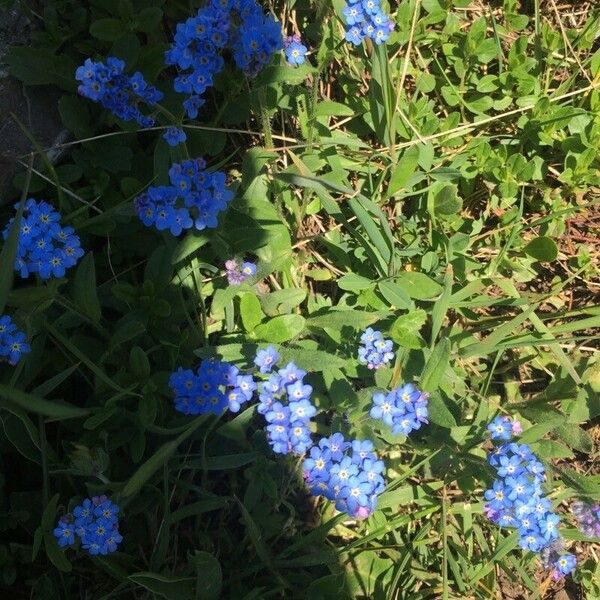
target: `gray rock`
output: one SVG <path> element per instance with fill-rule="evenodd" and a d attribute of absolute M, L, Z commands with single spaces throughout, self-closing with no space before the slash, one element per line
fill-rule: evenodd
<path fill-rule="evenodd" d="M 2 60 L 11 45 L 24 45 L 30 43 L 31 23 L 17 8 L 0 11 L 0 201 L 0 205 L 13 201 L 18 195 L 18 191 L 12 184 L 15 174 L 23 169 L 23 162 L 27 163 L 27 156 L 34 148 L 11 115 L 14 114 L 26 126 L 42 148 L 47 148 L 65 141 L 67 136 L 61 121 L 57 106 L 61 92 L 49 86 L 37 86 L 27 88 L 11 76 Z M 51 160 L 56 160 L 58 152 L 48 153 Z M 38 156 L 35 162 L 35 168 L 40 168 L 41 162 Z"/>

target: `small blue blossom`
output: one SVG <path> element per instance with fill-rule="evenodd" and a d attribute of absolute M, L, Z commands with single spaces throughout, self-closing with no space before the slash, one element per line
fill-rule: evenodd
<path fill-rule="evenodd" d="M 489 424 L 487 428 L 490 433 L 491 439 L 496 440 L 508 441 L 513 437 L 511 419 L 505 416 L 498 416 Z"/>
<path fill-rule="evenodd" d="M 555 569 L 558 573 L 553 575 L 553 579 L 559 579 L 571 573 L 575 569 L 577 562 L 576 557 L 572 554 L 567 553 L 558 557 L 554 563 Z"/>
<path fill-rule="evenodd" d="M 238 285 L 242 283 L 247 279 L 255 275 L 257 271 L 257 267 L 254 263 L 248 262 L 238 263 L 235 259 L 231 259 L 225 262 L 226 276 L 230 285 Z"/>
<path fill-rule="evenodd" d="M 284 50 L 287 62 L 293 66 L 299 66 L 305 63 L 305 56 L 308 50 L 306 46 L 302 44 L 300 36 L 296 34 L 296 35 L 287 37 L 284 41 Z"/>
<path fill-rule="evenodd" d="M 56 528 L 53 530 L 53 534 L 57 540 L 59 547 L 62 548 L 75 544 L 75 529 L 73 524 L 68 522 L 64 517 L 59 520 Z"/>
<path fill-rule="evenodd" d="M 182 129 L 173 126 L 166 129 L 165 133 L 163 134 L 163 138 L 170 146 L 174 147 L 186 141 L 187 137 L 185 133 Z"/>
<path fill-rule="evenodd" d="M 258 367 L 261 373 L 270 373 L 272 369 L 277 363 L 280 358 L 279 354 L 273 346 L 270 346 L 265 349 L 258 350 L 256 356 L 254 360 L 254 364 Z"/>

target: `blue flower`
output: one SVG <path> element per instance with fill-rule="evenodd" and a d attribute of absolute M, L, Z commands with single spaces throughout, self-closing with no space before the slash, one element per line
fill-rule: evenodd
<path fill-rule="evenodd" d="M 329 480 L 329 470 L 331 463 L 331 452 L 328 448 L 323 449 L 317 446 L 313 446 L 310 451 L 310 456 L 303 461 L 303 470 L 306 478 L 309 479 L 319 478 L 323 480 Z"/>
<path fill-rule="evenodd" d="M 270 374 L 267 380 L 262 383 L 262 388 L 259 392 L 259 401 L 258 412 L 264 415 L 268 425 L 266 429 L 268 441 L 274 452 L 284 454 L 291 452 L 301 455 L 312 447 L 311 433 L 309 422 L 316 413 L 316 408 L 310 401 L 312 387 L 303 383 L 302 378 L 305 374 L 291 362 L 278 372 Z M 256 365 L 262 365 L 265 356 L 273 358 L 272 354 L 265 352 L 259 360 L 255 359 Z"/>
<path fill-rule="evenodd" d="M 373 418 L 382 420 L 387 426 L 393 426 L 394 422 L 394 418 L 399 412 L 392 399 L 390 399 L 388 394 L 380 393 L 381 392 L 373 394 L 373 406 L 370 411 L 370 416 Z"/>
<path fill-rule="evenodd" d="M 303 383 L 302 381 L 295 381 L 295 382 L 287 386 L 287 393 L 291 401 L 298 401 L 306 399 L 310 397 L 312 393 L 312 387 Z"/>
<path fill-rule="evenodd" d="M 563 576 L 570 574 L 575 568 L 577 564 L 577 560 L 575 555 L 566 553 L 568 554 L 562 554 L 555 562 L 555 567 L 558 572 Z"/>
<path fill-rule="evenodd" d="M 306 372 L 298 368 L 292 361 L 283 368 L 279 370 L 279 375 L 285 385 L 292 384 L 298 381 L 303 379 L 306 374 Z"/>
<path fill-rule="evenodd" d="M 327 438 L 322 438 L 319 442 L 319 446 L 323 449 L 328 449 L 331 453 L 332 460 L 341 461 L 347 449 L 351 447 L 351 443 L 346 441 L 341 433 L 336 433 Z"/>
<path fill-rule="evenodd" d="M 59 547 L 63 548 L 70 545 L 74 544 L 75 540 L 75 528 L 73 524 L 62 518 L 58 523 L 57 527 L 53 530 L 53 534 L 58 542 Z"/>
<path fill-rule="evenodd" d="M 486 490 L 484 496 L 492 510 L 501 511 L 507 503 L 508 499 L 506 490 L 503 482 L 499 480 L 495 480 L 491 489 Z"/>
<path fill-rule="evenodd" d="M 316 414 L 316 407 L 309 401 L 307 397 L 298 401 L 290 401 L 289 404 L 291 419 L 295 421 L 306 421 L 311 418 Z M 288 389 L 288 395 L 289 393 L 289 387 Z M 307 387 L 311 386 L 304 386 Z"/>
<path fill-rule="evenodd" d="M 507 441 L 512 438 L 512 434 L 511 419 L 505 416 L 498 416 L 489 424 L 487 428 L 490 434 L 491 439 L 496 440 L 500 440 Z"/>
<path fill-rule="evenodd" d="M 258 350 L 254 360 L 254 364 L 258 367 L 261 373 L 270 373 L 272 369 L 277 363 L 280 358 L 280 356 L 273 346 L 270 346 L 265 349 Z"/>
<path fill-rule="evenodd" d="M 176 146 L 186 141 L 187 137 L 185 133 L 182 129 L 173 126 L 168 128 L 163 135 L 163 139 L 171 146 Z"/>
<path fill-rule="evenodd" d="M 305 63 L 305 56 L 307 52 L 307 47 L 301 43 L 297 42 L 292 42 L 286 46 L 285 51 L 286 58 L 289 64 L 293 66 L 299 66 Z"/>
<path fill-rule="evenodd" d="M 489 519 L 501 526 L 516 527 L 519 534 L 519 544 L 523 549 L 541 553 L 544 565 L 554 569 L 553 577 L 560 575 L 553 563 L 562 547 L 558 532 L 559 516 L 552 512 L 550 501 L 543 496 L 542 484 L 544 477 L 544 467 L 534 454 L 528 445 L 511 442 L 496 446 L 488 455 L 488 462 L 496 470 L 497 478 L 490 489 L 485 492 L 486 503 L 484 510 Z M 500 415 L 488 427 L 492 438 L 507 442 L 520 430 L 520 425 L 515 428 L 515 421 Z"/>
<path fill-rule="evenodd" d="M 513 476 L 519 475 L 523 470 L 521 459 L 517 456 L 501 456 L 499 462 L 499 466 L 497 470 L 497 473 L 500 477 Z"/>

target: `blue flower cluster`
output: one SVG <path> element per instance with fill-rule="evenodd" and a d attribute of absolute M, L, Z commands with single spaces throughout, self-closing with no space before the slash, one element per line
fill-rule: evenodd
<path fill-rule="evenodd" d="M 282 48 L 282 39 L 280 27 L 271 15 L 265 15 L 256 0 L 213 0 L 207 6 L 199 9 L 196 15 L 177 25 L 173 44 L 165 55 L 165 64 L 177 66 L 180 74 L 174 80 L 174 91 L 190 95 L 183 104 L 189 119 L 196 118 L 199 110 L 205 101 L 202 96 L 213 83 L 213 77 L 223 69 L 224 60 L 221 54 L 224 49 L 230 50 L 238 67 L 250 75 L 256 75 L 268 62 L 272 54 Z"/>
<path fill-rule="evenodd" d="M 387 40 L 391 31 L 394 29 L 394 23 L 383 10 L 379 0 L 347 0 L 347 5 L 343 11 L 344 18 L 348 27 L 345 36 L 345 40 L 357 46 L 367 37 L 371 39 L 377 44 L 381 44 Z"/>
<path fill-rule="evenodd" d="M 519 543 L 522 549 L 539 552 L 546 548 L 555 547 L 560 540 L 558 530 L 560 517 L 552 511 L 551 503 L 544 495 L 542 485 L 545 479 L 545 468 L 528 445 L 511 442 L 511 434 L 507 439 L 505 431 L 512 431 L 513 427 L 512 421 L 507 417 L 499 417 L 490 424 L 491 438 L 505 443 L 495 447 L 488 457 L 489 462 L 496 472 L 497 478 L 490 489 L 485 491 L 485 513 L 490 520 L 503 527 L 515 527 L 519 534 Z M 565 566 L 571 563 L 570 555 L 560 555 L 553 566 L 564 575 L 568 573 L 562 563 L 566 561 Z"/>
<path fill-rule="evenodd" d="M 311 432 L 309 425 L 311 419 L 316 413 L 316 409 L 311 401 L 312 387 L 304 383 L 303 379 L 307 372 L 298 368 L 294 363 L 290 362 L 284 368 L 270 374 L 267 380 L 263 382 L 259 397 L 258 412 L 263 415 L 268 423 L 266 430 L 269 444 L 275 453 L 283 454 L 294 453 L 300 455 L 304 454 L 312 445 Z M 264 353 L 259 352 L 255 359 L 255 363 L 263 373 L 270 372 L 280 357 L 272 348 L 268 348 Z"/>
<path fill-rule="evenodd" d="M 307 47 L 303 45 L 299 34 L 294 34 L 293 36 L 289 36 L 284 39 L 284 50 L 287 62 L 293 66 L 299 66 L 304 64 L 307 51 Z"/>
<path fill-rule="evenodd" d="M 337 509 L 341 512 L 346 512 L 355 518 L 366 518 L 375 510 L 378 496 L 385 488 L 385 482 L 383 476 L 384 464 L 377 456 L 372 442 L 367 440 L 346 441 L 341 433 L 336 433 L 327 438 L 322 438 L 317 445 L 313 446 L 303 464 L 304 477 L 313 495 L 321 495 L 334 502 Z"/>
<path fill-rule="evenodd" d="M 225 266 L 227 279 L 230 285 L 238 285 L 242 283 L 247 279 L 255 275 L 257 271 L 257 268 L 255 264 L 251 262 L 244 262 L 240 265 L 235 259 L 231 259 L 225 262 Z"/>
<path fill-rule="evenodd" d="M 19 361 L 22 355 L 28 353 L 31 349 L 29 345 L 26 341 L 26 336 L 23 332 L 18 331 L 10 316 L 4 315 L 0 317 L 0 360 L 5 360 L 12 366 L 16 365 Z"/>
<path fill-rule="evenodd" d="M 108 57 L 105 64 L 101 62 L 94 62 L 87 58 L 83 65 L 77 68 L 75 76 L 81 83 L 78 88 L 79 94 L 95 102 L 99 102 L 102 106 L 124 121 L 134 120 L 142 127 L 150 127 L 154 125 L 154 119 L 143 114 L 139 108 L 140 102 L 145 102 L 148 106 L 153 107 L 163 98 L 163 94 L 153 86 L 148 84 L 141 73 L 137 72 L 130 76 L 124 73 L 125 62 L 115 57 Z"/>
<path fill-rule="evenodd" d="M 181 235 L 182 231 L 194 227 L 199 230 L 218 226 L 218 214 L 224 211 L 234 195 L 226 186 L 226 175 L 219 171 L 210 173 L 205 170 L 206 164 L 202 157 L 173 164 L 169 171 L 170 185 L 150 187 L 135 199 L 135 207 L 139 217 L 146 226 L 155 226 L 159 231 L 168 230 L 175 236 Z"/>
<path fill-rule="evenodd" d="M 106 555 L 115 551 L 123 538 L 119 532 L 119 526 L 118 519 L 119 507 L 103 495 L 86 499 L 70 513 L 60 518 L 53 532 L 60 548 L 74 545 L 76 535 L 81 543 L 81 547 L 91 555 Z"/>
<path fill-rule="evenodd" d="M 63 277 L 67 269 L 75 265 L 84 252 L 80 246 L 80 240 L 72 227 L 63 227 L 60 222 L 61 216 L 51 205 L 44 201 L 37 201 L 31 198 L 26 201 L 20 227 L 15 268 L 22 278 L 26 278 L 32 273 L 38 273 L 41 278 L 45 280 L 54 277 Z M 11 219 L 3 232 L 3 237 L 6 241 L 15 219 Z"/>
<path fill-rule="evenodd" d="M 358 358 L 361 363 L 367 365 L 369 369 L 377 369 L 388 364 L 394 358 L 393 345 L 392 341 L 383 339 L 382 333 L 373 329 L 369 326 L 362 335 L 360 339 L 362 345 L 358 348 Z"/>
<path fill-rule="evenodd" d="M 383 421 L 387 425 L 391 427 L 394 435 L 402 434 L 408 435 L 413 431 L 419 429 L 423 423 L 428 423 L 428 394 L 419 390 L 411 384 L 406 384 L 387 393 L 376 392 L 373 397 L 373 406 L 370 411 L 370 416 Z"/>
<path fill-rule="evenodd" d="M 585 536 L 600 538 L 600 503 L 590 504 L 578 501 L 573 503 L 572 507 L 572 511 L 578 522 L 579 528 Z"/>
<path fill-rule="evenodd" d="M 209 413 L 220 415 L 227 409 L 235 413 L 239 412 L 241 405 L 250 400 L 257 387 L 252 375 L 242 375 L 236 366 L 216 360 L 206 359 L 201 362 L 195 374 L 191 369 L 180 368 L 172 374 L 169 380 L 169 385 L 175 396 L 175 409 L 187 415 L 198 415 Z"/>

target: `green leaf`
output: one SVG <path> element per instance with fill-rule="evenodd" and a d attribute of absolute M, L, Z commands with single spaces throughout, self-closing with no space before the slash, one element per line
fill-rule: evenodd
<path fill-rule="evenodd" d="M 255 549 L 258 556 L 266 566 L 272 569 L 272 562 L 269 550 L 264 541 L 262 532 L 243 503 L 237 498 L 235 498 L 242 514 L 242 518 L 244 522 L 248 535 Z"/>
<path fill-rule="evenodd" d="M 63 124 L 74 134 L 78 137 L 87 137 L 91 136 L 92 132 L 90 125 L 90 117 L 85 103 L 79 98 L 75 96 L 65 96 L 61 97 L 58 103 L 58 108 Z"/>
<path fill-rule="evenodd" d="M 341 103 L 333 101 L 322 101 L 317 104 L 313 113 L 315 117 L 330 116 L 355 116 L 355 111 L 350 107 Z"/>
<path fill-rule="evenodd" d="M 255 453 L 238 453 L 240 454 L 218 455 L 220 456 L 207 457 L 205 460 L 204 465 L 207 470 L 218 470 L 218 471 L 230 469 L 235 469 L 255 461 L 258 455 Z"/>
<path fill-rule="evenodd" d="M 307 290 L 302 288 L 286 288 L 288 289 L 277 290 L 265 295 L 260 298 L 263 309 L 268 315 L 273 316 L 290 312 L 304 301 L 307 295 Z"/>
<path fill-rule="evenodd" d="M 195 595 L 195 600 L 216 600 L 221 597 L 222 583 L 222 571 L 221 566 L 216 557 L 207 552 L 199 551 L 195 551 L 194 554 L 189 556 L 188 560 L 194 566 L 197 575 Z"/>
<path fill-rule="evenodd" d="M 179 242 L 174 251 L 171 261 L 173 265 L 174 265 L 180 262 L 194 254 L 209 242 L 210 238 L 205 234 L 204 234 L 195 230 L 192 232 L 188 233 L 184 239 Z"/>
<path fill-rule="evenodd" d="M 425 300 L 437 297 L 442 291 L 442 286 L 425 274 L 418 272 L 409 272 L 407 271 L 396 276 L 395 281 L 412 299 Z"/>
<path fill-rule="evenodd" d="M 281 362 L 284 363 L 292 361 L 299 367 L 309 372 L 320 372 L 328 368 L 344 368 L 347 362 L 342 358 L 325 351 L 319 350 L 284 347 L 280 347 L 279 351 L 281 355 Z"/>
<path fill-rule="evenodd" d="M 25 201 L 31 178 L 31 167 L 27 173 L 26 185 L 25 185 L 17 213 L 11 227 L 7 238 L 0 252 L 0 315 L 4 312 L 4 308 L 8 299 L 8 295 L 12 286 L 15 267 L 15 260 L 19 243 L 19 237 L 21 226 L 21 220 L 25 206 Z"/>
<path fill-rule="evenodd" d="M 398 317 L 392 325 L 390 329 L 390 336 L 396 343 L 405 348 L 414 349 L 421 348 L 423 344 L 422 340 L 418 333 L 427 320 L 427 316 L 424 310 L 420 309 L 416 309 Z"/>
<path fill-rule="evenodd" d="M 77 65 L 70 57 L 65 54 L 57 56 L 53 54 L 46 48 L 37 48 L 25 46 L 14 46 L 4 58 L 4 62 L 9 66 L 12 75 L 27 85 L 46 85 L 50 84 L 57 85 L 68 92 L 76 92 L 77 84 L 74 76 Z"/>
<path fill-rule="evenodd" d="M 57 510 L 57 506 L 60 495 L 56 493 L 45 508 L 41 520 L 41 529 L 43 533 L 44 544 L 48 558 L 56 568 L 63 572 L 71 572 L 72 566 L 70 562 L 66 557 L 64 553 L 59 547 L 56 539 L 52 533 L 55 525 Z"/>
<path fill-rule="evenodd" d="M 524 248 L 524 252 L 535 259 L 540 262 L 551 262 L 555 261 L 558 255 L 558 248 L 556 243 L 551 238 L 544 236 L 540 236 L 530 241 Z"/>
<path fill-rule="evenodd" d="M 179 445 L 194 433 L 206 420 L 207 415 L 201 415 L 192 421 L 188 428 L 175 439 L 162 445 L 149 459 L 140 466 L 134 474 L 127 482 L 121 492 L 121 496 L 126 498 L 135 494 L 140 491 L 145 484 L 166 462 L 175 451 Z"/>
<path fill-rule="evenodd" d="M 243 324 L 246 331 L 250 333 L 254 331 L 257 326 L 262 322 L 264 316 L 262 311 L 260 302 L 254 293 L 244 293 L 240 299 L 240 311 Z"/>
<path fill-rule="evenodd" d="M 378 283 L 378 289 L 389 304 L 392 307 L 400 309 L 410 309 L 413 305 L 410 297 L 403 286 L 392 281 L 384 281 Z"/>
<path fill-rule="evenodd" d="M 433 392 L 438 388 L 446 370 L 449 364 L 450 353 L 451 349 L 451 344 L 449 338 L 441 338 L 431 354 L 426 364 L 421 376 L 421 387 L 424 392 Z"/>
<path fill-rule="evenodd" d="M 450 216 L 460 211 L 462 207 L 462 201 L 458 196 L 458 189 L 455 184 L 439 182 L 434 182 L 430 188 L 429 193 L 435 215 Z"/>
<path fill-rule="evenodd" d="M 303 82 L 308 75 L 315 73 L 316 69 L 308 64 L 308 62 L 298 67 L 284 66 L 268 66 L 261 71 L 254 81 L 254 89 L 276 83 L 282 83 L 299 84 Z"/>
<path fill-rule="evenodd" d="M 126 31 L 123 22 L 114 18 L 102 18 L 93 22 L 90 27 L 90 34 L 97 39 L 108 41 L 114 41 L 121 37 Z"/>
<path fill-rule="evenodd" d="M 194 589 L 195 578 L 179 576 L 164 575 L 150 572 L 139 572 L 128 576 L 130 581 L 167 600 L 195 600 Z"/>
<path fill-rule="evenodd" d="M 353 273 L 349 273 L 341 277 L 337 282 L 340 289 L 348 291 L 360 291 L 374 286 L 374 282 L 367 278 Z"/>
<path fill-rule="evenodd" d="M 305 319 L 301 315 L 295 314 L 289 314 L 275 317 L 263 324 L 258 325 L 254 330 L 257 337 L 263 340 L 274 343 L 280 343 L 291 340 L 299 335 L 304 330 L 305 324 Z"/>
<path fill-rule="evenodd" d="M 79 309 L 94 322 L 98 322 L 101 317 L 101 308 L 97 293 L 97 288 L 94 257 L 93 253 L 90 252 L 81 260 L 77 268 L 74 280 L 74 300 Z"/>
<path fill-rule="evenodd" d="M 81 417 L 89 414 L 90 410 L 77 407 L 64 403 L 53 402 L 32 394 L 27 393 L 4 384 L 0 384 L 0 398 L 8 401 L 18 406 L 27 411 L 33 412 L 44 416 L 60 420 Z"/>
<path fill-rule="evenodd" d="M 307 326 L 321 328 L 331 328 L 339 331 L 342 327 L 347 326 L 357 330 L 361 330 L 374 323 L 389 316 L 389 311 L 370 312 L 355 310 L 345 310 L 333 309 L 317 315 L 307 318 L 306 322 Z"/>
<path fill-rule="evenodd" d="M 170 517 L 170 522 L 173 523 L 183 519 L 193 517 L 204 513 L 223 508 L 228 505 L 229 499 L 226 497 L 216 496 L 214 497 L 208 497 L 192 504 L 188 504 L 173 512 Z"/>
<path fill-rule="evenodd" d="M 157 7 L 146 7 L 139 12 L 136 18 L 137 23 L 140 30 L 146 33 L 151 32 L 157 28 L 161 21 L 163 16 L 163 11 Z"/>
<path fill-rule="evenodd" d="M 447 407 L 439 394 L 435 393 L 429 397 L 428 404 L 428 416 L 430 421 L 438 425 L 449 429 L 457 426 L 455 418 Z"/>
<path fill-rule="evenodd" d="M 388 196 L 393 196 L 401 189 L 406 186 L 407 182 L 412 178 L 418 165 L 419 155 L 419 149 L 416 145 L 407 150 L 398 162 L 391 176 L 387 192 Z"/>

